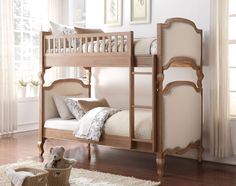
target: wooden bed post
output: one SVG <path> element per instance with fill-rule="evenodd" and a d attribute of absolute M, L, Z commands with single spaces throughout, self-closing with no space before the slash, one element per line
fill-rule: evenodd
<path fill-rule="evenodd" d="M 45 139 L 43 136 L 43 130 L 44 120 L 43 122 L 44 112 L 43 108 L 44 101 L 43 103 L 44 97 L 43 93 L 44 77 L 45 72 L 44 61 L 44 53 L 45 49 L 44 42 L 44 37 L 46 33 L 45 32 L 41 32 L 40 35 L 40 63 L 40 71 L 41 69 L 40 77 L 40 81 L 41 81 L 39 89 L 39 114 L 40 112 L 39 118 L 39 122 L 38 139 L 38 144 L 39 152 L 40 156 L 43 156 L 44 150 L 43 145 L 44 147 Z"/>
<path fill-rule="evenodd" d="M 162 65 L 162 31 L 161 24 L 157 24 L 157 56 L 158 60 L 157 67 L 157 90 L 158 88 L 157 95 L 157 151 L 156 155 L 157 171 L 157 175 L 158 177 L 162 177 L 164 175 L 165 161 L 165 156 L 163 150 L 163 142 L 164 138 L 163 133 L 163 90 L 163 83 L 164 77 Z"/>
<path fill-rule="evenodd" d="M 134 112 L 134 105 L 135 100 L 134 95 L 135 97 L 134 91 L 135 87 L 134 74 L 134 61 L 133 38 L 133 33 L 131 30 L 128 40 L 130 42 L 128 42 L 130 46 L 128 47 L 129 49 L 129 55 L 130 59 L 129 66 L 129 89 L 130 93 L 129 98 L 129 120 L 130 126 L 129 124 L 129 129 L 130 135 L 129 133 L 130 141 L 130 149 L 134 148 L 133 147 L 133 141 L 132 141 L 134 137 L 134 117 L 135 119 Z"/>

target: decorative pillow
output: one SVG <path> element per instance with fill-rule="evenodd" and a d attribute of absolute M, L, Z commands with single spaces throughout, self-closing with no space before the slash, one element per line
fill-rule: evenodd
<path fill-rule="evenodd" d="M 52 34 L 57 36 L 62 35 L 69 35 L 74 34 L 76 33 L 74 29 L 72 28 L 74 27 L 68 27 L 70 26 L 55 23 L 51 21 L 50 22 L 51 27 L 52 31 Z"/>
<path fill-rule="evenodd" d="M 90 29 L 84 28 L 74 27 L 75 32 L 78 34 L 89 34 L 100 33 L 104 33 L 103 30 L 99 29 Z M 96 37 L 94 37 L 94 40 L 96 40 Z M 88 39 L 88 42 L 90 42 L 90 39 Z M 98 39 L 103 39 L 101 38 L 100 38 Z"/>
<path fill-rule="evenodd" d="M 63 119 L 67 120 L 69 119 L 73 119 L 74 117 L 68 108 L 64 100 L 66 100 L 64 99 L 68 97 L 64 96 L 54 95 L 53 98 L 54 101 L 58 112 L 60 117 Z"/>
<path fill-rule="evenodd" d="M 99 29 L 90 29 L 84 28 L 74 27 L 75 32 L 78 34 L 85 34 L 100 33 L 104 33 L 103 30 Z"/>
<path fill-rule="evenodd" d="M 79 101 L 73 100 L 75 99 L 66 98 L 65 101 L 66 104 L 73 116 L 78 120 L 79 120 L 83 117 L 85 113 L 83 109 L 82 110 L 78 102 Z"/>
<path fill-rule="evenodd" d="M 87 112 L 92 109 L 98 107 L 109 107 L 109 105 L 106 99 L 104 97 L 103 99 L 91 101 L 82 100 L 78 100 L 78 102 L 81 108 L 82 109 L 86 112 Z"/>
<path fill-rule="evenodd" d="M 70 26 L 58 24 L 51 21 L 50 20 L 51 30 L 52 30 L 52 34 L 56 36 L 65 35 L 69 35 L 76 34 L 76 33 L 73 27 L 68 27 Z M 59 43 L 56 39 L 56 44 L 55 42 L 56 46 L 54 47 L 59 48 Z M 69 41 L 67 39 L 66 41 L 66 47 L 70 46 L 69 45 Z M 60 43 L 61 47 L 63 46 L 63 42 L 61 39 Z"/>

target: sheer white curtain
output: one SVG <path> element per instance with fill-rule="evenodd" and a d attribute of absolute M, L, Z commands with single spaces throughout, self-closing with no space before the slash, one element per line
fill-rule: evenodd
<path fill-rule="evenodd" d="M 15 88 L 14 67 L 14 54 L 13 31 L 13 4 L 12 0 L 0 0 L 0 134 L 8 134 L 12 132 L 16 129 L 16 101 Z"/>
<path fill-rule="evenodd" d="M 211 136 L 211 151 L 214 156 L 221 157 L 225 157 L 230 155 L 232 151 L 231 143 L 230 139 L 229 118 L 229 100 L 228 63 L 228 0 L 211 0 L 211 14 L 210 37 L 210 73 L 211 77 L 210 82 L 211 87 L 210 92 L 210 112 L 211 130 L 210 128 Z"/>

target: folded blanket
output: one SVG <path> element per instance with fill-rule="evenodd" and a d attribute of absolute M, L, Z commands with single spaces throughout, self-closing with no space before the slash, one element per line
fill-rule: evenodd
<path fill-rule="evenodd" d="M 96 107 L 88 112 L 80 119 L 78 124 L 78 128 L 75 129 L 73 133 L 74 133 L 75 137 L 77 137 L 91 140 L 98 141 L 99 141 L 102 134 L 104 130 L 104 126 L 107 119 L 111 116 L 119 111 L 120 110 L 112 108 L 104 107 Z"/>
<path fill-rule="evenodd" d="M 23 182 L 24 182 L 25 178 L 32 176 L 34 176 L 34 174 L 30 172 L 21 171 L 17 172 L 13 169 L 11 168 L 7 168 L 5 171 L 6 174 L 12 183 L 16 186 L 22 186 Z"/>

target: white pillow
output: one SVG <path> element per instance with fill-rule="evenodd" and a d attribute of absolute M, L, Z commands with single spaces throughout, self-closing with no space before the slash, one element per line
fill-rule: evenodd
<path fill-rule="evenodd" d="M 66 25 L 58 24 L 54 22 L 50 21 L 51 28 L 52 30 L 52 34 L 57 36 L 62 35 L 67 35 L 76 34 L 76 33 L 73 27 L 70 27 Z"/>
<path fill-rule="evenodd" d="M 71 112 L 68 108 L 64 100 L 66 100 L 64 99 L 68 97 L 64 96 L 54 95 L 53 98 L 55 104 L 60 117 L 63 119 L 67 120 L 69 119 L 73 119 L 74 117 Z"/>

